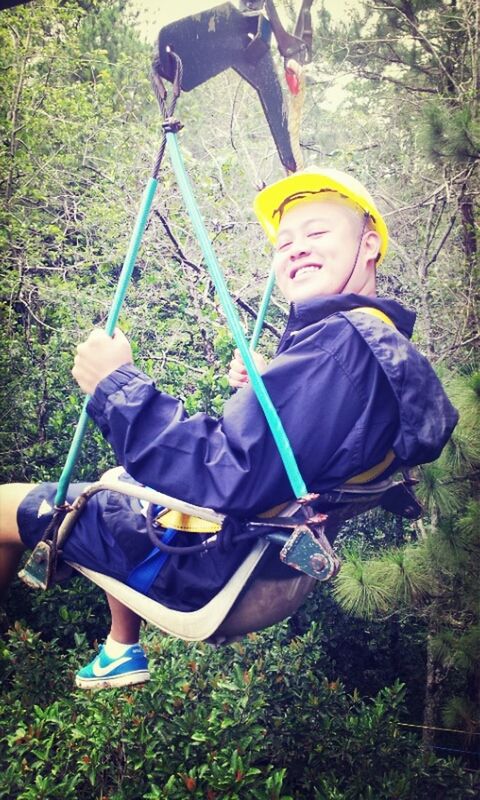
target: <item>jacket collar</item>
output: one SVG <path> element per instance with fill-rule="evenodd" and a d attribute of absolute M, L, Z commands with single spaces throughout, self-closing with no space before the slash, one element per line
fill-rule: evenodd
<path fill-rule="evenodd" d="M 390 318 L 397 329 L 405 336 L 410 339 L 412 334 L 416 316 L 415 312 L 405 308 L 396 301 L 379 297 L 372 297 L 353 294 L 335 295 L 322 297 L 299 303 L 292 304 L 290 310 L 289 323 L 298 324 L 302 326 L 318 322 L 327 317 L 340 312 L 349 311 L 359 307 L 372 307 L 380 310 Z"/>

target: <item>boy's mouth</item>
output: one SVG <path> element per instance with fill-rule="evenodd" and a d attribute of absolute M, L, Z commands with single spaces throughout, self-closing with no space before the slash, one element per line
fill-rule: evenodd
<path fill-rule="evenodd" d="M 321 270 L 321 265 L 315 264 L 308 264 L 303 266 L 294 268 L 290 273 L 290 279 L 295 280 L 302 277 L 314 272 Z"/>

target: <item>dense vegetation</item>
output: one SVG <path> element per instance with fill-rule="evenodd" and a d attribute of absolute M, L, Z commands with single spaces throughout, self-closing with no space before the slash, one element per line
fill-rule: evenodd
<path fill-rule="evenodd" d="M 473 0 L 377 0 L 374 10 L 364 2 L 338 22 L 314 3 L 314 59 L 309 68 L 301 142 L 306 163 L 328 163 L 354 172 L 379 200 L 391 228 L 391 250 L 379 277 L 379 291 L 418 310 L 416 344 L 435 364 L 460 414 L 460 424 L 439 461 L 420 470 L 419 494 L 427 512 L 414 526 L 372 512 L 345 531 L 340 541 L 345 565 L 332 587 L 321 587 L 290 621 L 224 649 L 187 645 L 146 629 L 144 638 L 155 670 L 146 689 L 89 695 L 71 690 L 73 673 L 105 634 L 103 596 L 80 580 L 37 597 L 17 583 L 10 592 L 1 622 L 0 797 L 122 800 L 126 798 L 314 798 L 318 800 L 375 800 L 474 797 L 477 791 L 480 695 L 479 554 L 480 377 L 478 372 L 479 52 L 478 4 Z M 81 403 L 70 376 L 73 348 L 85 330 L 104 324 L 142 192 L 160 140 L 160 120 L 148 79 L 151 49 L 140 41 L 124 0 L 41 0 L 0 13 L 0 40 L 2 145 L 0 155 L 3 203 L 0 212 L 2 351 L 1 457 L 3 480 L 56 480 L 66 454 Z M 184 213 L 167 161 L 120 324 L 133 341 L 136 361 L 166 390 L 184 398 L 188 411 L 219 413 L 228 390 L 224 376 L 233 346 Z M 230 75 L 222 75 L 179 101 L 182 148 L 210 231 L 246 328 L 251 329 L 269 255 L 250 212 L 254 190 L 282 173 L 253 90 Z M 76 470 L 78 478 L 92 478 L 112 463 L 112 455 L 97 431 L 91 429 Z M 267 355 L 274 351 L 286 306 L 275 297 L 261 346 Z"/>

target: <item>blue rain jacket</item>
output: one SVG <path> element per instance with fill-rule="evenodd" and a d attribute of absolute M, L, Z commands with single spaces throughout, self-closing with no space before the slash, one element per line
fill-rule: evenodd
<path fill-rule="evenodd" d="M 409 343 L 416 315 L 395 301 L 349 294 L 320 298 L 292 306 L 286 328 L 276 355 L 262 377 L 282 421 L 309 491 L 320 492 L 330 489 L 380 463 L 392 447 L 397 457 L 387 472 L 437 459 L 459 418 L 427 360 Z M 135 480 L 170 495 L 223 512 L 241 515 L 254 514 L 292 498 L 292 489 L 257 398 L 249 387 L 240 388 L 226 403 L 220 420 L 202 413 L 188 417 L 181 401 L 158 390 L 153 380 L 132 365 L 125 365 L 100 382 L 90 402 L 87 410 L 113 448 L 118 461 Z M 396 329 L 368 313 L 351 313 L 353 309 L 368 306 L 381 310 L 393 321 Z"/>
<path fill-rule="evenodd" d="M 388 473 L 403 465 L 413 465 L 437 458 L 455 425 L 458 417 L 426 359 L 409 342 L 416 316 L 395 302 L 352 295 L 326 297 L 293 307 L 276 356 L 262 377 L 286 429 L 308 490 L 322 492 L 380 463 L 392 447 L 397 455 Z M 188 418 L 181 401 L 157 390 L 152 379 L 130 364 L 115 371 L 99 384 L 89 404 L 89 412 L 115 450 L 117 460 L 136 481 L 192 503 L 243 516 L 256 513 L 292 498 L 292 490 L 260 406 L 248 386 L 237 391 L 227 402 L 220 420 L 200 413 Z M 81 514 L 63 549 L 65 558 L 126 582 L 152 551 L 140 502 L 111 491 L 95 494 Z M 146 593 L 153 599 L 175 609 L 189 611 L 203 606 L 219 591 L 249 551 L 249 541 L 224 551 L 217 548 L 199 553 L 170 556 Z M 52 517 L 41 509 L 53 506 L 56 484 L 42 484 L 31 491 L 19 509 L 19 523 L 24 543 L 33 547 Z M 397 330 L 373 315 L 352 310 L 367 305 L 382 311 L 395 323 Z M 177 532 L 174 543 L 183 547 L 198 543 L 198 536 Z M 71 502 L 84 486 L 71 484 L 67 498 Z"/>

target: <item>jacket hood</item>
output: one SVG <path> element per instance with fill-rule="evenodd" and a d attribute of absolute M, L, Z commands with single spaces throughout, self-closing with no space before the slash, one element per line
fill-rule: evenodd
<path fill-rule="evenodd" d="M 299 303 L 292 304 L 290 311 L 290 320 L 297 320 L 303 324 L 308 324 L 312 322 L 317 322 L 327 317 L 340 312 L 346 312 L 361 307 L 371 307 L 380 310 L 390 318 L 399 332 L 409 339 L 411 338 L 416 318 L 416 313 L 403 307 L 396 301 L 385 298 L 364 296 L 352 293 L 343 295 L 330 295 Z"/>

